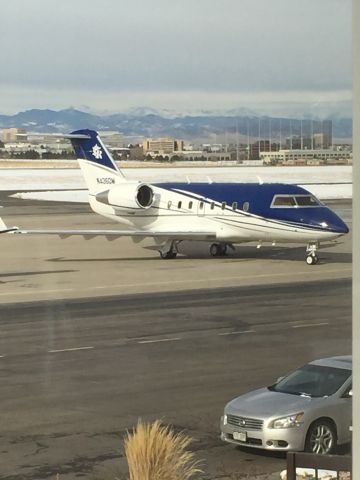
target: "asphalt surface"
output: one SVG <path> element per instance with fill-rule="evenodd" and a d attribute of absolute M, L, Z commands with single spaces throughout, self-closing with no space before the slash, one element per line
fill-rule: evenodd
<path fill-rule="evenodd" d="M 260 254 L 244 250 L 232 257 L 218 261 L 206 258 L 201 249 L 186 258 L 167 263 L 153 258 L 153 252 L 143 253 L 140 247 L 124 243 L 120 256 L 112 241 L 106 253 L 89 242 L 69 242 L 55 262 L 53 254 L 60 246 L 41 239 L 41 244 L 10 241 L 7 235 L 0 254 L 3 268 L 0 278 L 2 291 L 6 291 L 0 302 L 0 476 L 1 480 L 27 480 L 54 479 L 59 472 L 60 479 L 91 478 L 111 472 L 127 473 L 121 442 L 124 432 L 135 425 L 139 417 L 148 420 L 159 418 L 194 437 L 193 448 L 207 473 L 204 478 L 224 479 L 238 471 L 239 478 L 278 478 L 278 472 L 285 467 L 285 456 L 238 448 L 220 442 L 218 422 L 225 403 L 232 398 L 251 389 L 272 383 L 275 379 L 309 360 L 325 356 L 351 353 L 351 249 L 350 236 L 346 243 L 324 250 L 322 264 L 307 268 L 298 247 L 275 251 L 276 255 L 267 250 Z M 49 205 L 7 203 L 1 202 L 8 217 L 30 222 L 52 221 L 54 225 L 70 222 L 83 225 L 90 214 L 81 207 L 61 205 L 52 210 Z M 81 292 L 80 285 L 87 276 L 100 287 L 117 281 L 136 285 L 139 272 L 142 279 L 136 294 L 128 295 L 124 289 L 109 297 L 110 288 Z M 161 276 L 169 282 L 161 291 L 148 292 L 143 285 Z M 53 283 L 60 292 L 51 299 L 44 292 L 54 275 L 66 283 Z M 214 289 L 205 280 L 210 271 L 220 278 Z M 236 277 L 234 268 L 246 279 L 242 282 Z M 38 277 L 46 278 L 46 285 L 38 283 Z M 61 293 L 62 286 L 74 291 Z M 205 282 L 192 283 L 204 276 Z"/>

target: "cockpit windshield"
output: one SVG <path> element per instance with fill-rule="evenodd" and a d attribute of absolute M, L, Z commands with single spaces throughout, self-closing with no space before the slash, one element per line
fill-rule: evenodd
<path fill-rule="evenodd" d="M 316 207 L 322 205 L 314 196 L 310 195 L 275 195 L 272 201 L 271 208 L 288 208 L 311 207 Z"/>

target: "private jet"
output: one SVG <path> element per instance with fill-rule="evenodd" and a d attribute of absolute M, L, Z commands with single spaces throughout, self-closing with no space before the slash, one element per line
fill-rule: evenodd
<path fill-rule="evenodd" d="M 321 242 L 334 241 L 349 231 L 347 225 L 330 209 L 304 188 L 293 184 L 271 183 L 193 183 L 189 182 L 179 183 L 172 182 L 150 183 L 128 180 L 117 166 L 108 150 L 97 132 L 89 129 L 81 129 L 64 136 L 70 140 L 75 151 L 87 186 L 89 203 L 93 211 L 125 226 L 125 230 L 51 230 L 47 229 L 27 230 L 16 227 L 8 227 L 0 220 L 0 233 L 58 235 L 63 238 L 78 235 L 89 238 L 102 236 L 111 239 L 128 235 L 137 243 L 145 238 L 151 238 L 162 259 L 173 259 L 177 256 L 179 243 L 183 241 L 207 241 L 210 245 L 209 251 L 212 256 L 225 256 L 229 248 L 234 249 L 236 244 L 256 241 L 258 247 L 267 243 L 274 245 L 278 243 L 304 243 L 306 247 L 306 261 L 309 266 L 318 263 L 318 250 Z"/>

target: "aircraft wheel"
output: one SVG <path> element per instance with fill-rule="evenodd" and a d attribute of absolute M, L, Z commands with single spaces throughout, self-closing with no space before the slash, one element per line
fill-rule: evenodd
<path fill-rule="evenodd" d="M 209 248 L 210 254 L 211 256 L 215 257 L 220 255 L 220 245 L 214 243 L 210 245 L 210 250 Z"/>
<path fill-rule="evenodd" d="M 314 265 L 318 263 L 318 257 L 315 255 L 308 255 L 306 259 L 306 263 L 309 265 Z"/>
<path fill-rule="evenodd" d="M 165 252 L 160 251 L 160 257 L 163 259 L 172 259 L 176 258 L 177 254 L 178 253 L 173 251 Z"/>
<path fill-rule="evenodd" d="M 227 252 L 227 245 L 225 244 L 220 244 L 219 247 L 219 255 L 222 256 L 226 256 Z"/>
<path fill-rule="evenodd" d="M 227 252 L 227 245 L 223 243 L 219 244 L 213 243 L 210 247 L 210 254 L 215 257 L 216 256 L 226 256 Z"/>

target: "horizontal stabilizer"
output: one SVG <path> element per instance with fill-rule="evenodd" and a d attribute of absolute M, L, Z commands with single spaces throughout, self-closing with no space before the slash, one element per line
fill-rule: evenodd
<path fill-rule="evenodd" d="M 17 231 L 18 229 L 18 227 L 7 227 L 5 223 L 4 222 L 0 216 L 0 234 L 5 233 L 9 233 L 13 232 L 13 233 Z"/>
<path fill-rule="evenodd" d="M 28 133 L 20 134 L 22 133 L 18 134 L 17 135 L 17 136 L 22 137 L 38 137 L 42 138 L 46 137 L 66 139 L 91 139 L 90 135 L 84 134 L 77 134 L 73 133 L 71 134 L 51 133 Z"/>

